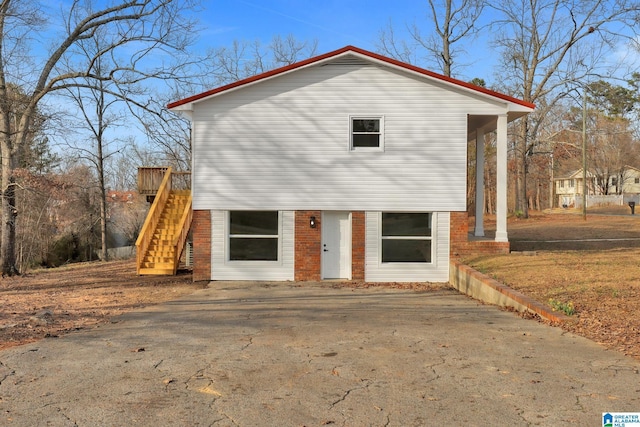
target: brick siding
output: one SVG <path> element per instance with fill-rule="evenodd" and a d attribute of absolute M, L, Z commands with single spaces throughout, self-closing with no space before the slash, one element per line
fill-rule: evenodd
<path fill-rule="evenodd" d="M 469 224 L 467 212 L 450 212 L 450 254 L 452 258 L 460 258 L 472 255 L 497 254 L 510 253 L 510 242 L 497 242 L 493 240 L 477 240 L 469 241 Z"/>
<path fill-rule="evenodd" d="M 211 276 L 211 211 L 207 210 L 194 210 L 192 224 L 193 252 L 193 281 L 211 281 Z"/>
<path fill-rule="evenodd" d="M 319 281 L 321 277 L 321 211 L 295 211 L 295 270 L 294 277 L 296 281 Z M 310 219 L 312 215 L 316 218 L 316 228 L 310 228 Z"/>
<path fill-rule="evenodd" d="M 358 212 L 352 212 L 352 280 L 357 281 L 363 281 L 365 277 L 365 212 L 360 211 Z"/>

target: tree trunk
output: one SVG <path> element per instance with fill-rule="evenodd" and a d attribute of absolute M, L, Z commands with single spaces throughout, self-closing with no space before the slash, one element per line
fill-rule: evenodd
<path fill-rule="evenodd" d="M 16 243 L 16 220 L 17 216 L 15 190 L 15 179 L 13 175 L 14 165 L 14 155 L 12 152 L 10 142 L 6 140 L 10 137 L 7 132 L 7 136 L 2 139 L 0 151 L 2 158 L 2 176 L 1 180 L 2 192 L 2 201 L 1 203 L 2 217 L 0 248 L 0 258 L 2 262 L 2 276 L 19 274 L 16 264 L 15 241 Z"/>
<path fill-rule="evenodd" d="M 101 261 L 108 261 L 108 254 L 107 231 L 107 220 L 106 197 L 106 190 L 102 179 L 101 181 L 100 198 L 100 213 L 101 235 Z"/>
<path fill-rule="evenodd" d="M 102 115 L 99 118 L 101 124 L 100 125 L 97 140 L 97 165 L 100 188 L 100 220 L 101 242 L 101 261 L 108 261 L 107 225 L 106 192 L 103 149 L 102 130 Z M 101 93 L 101 98 L 103 101 L 103 93 Z"/>

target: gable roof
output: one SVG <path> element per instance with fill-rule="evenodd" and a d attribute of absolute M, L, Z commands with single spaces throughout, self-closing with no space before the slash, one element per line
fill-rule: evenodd
<path fill-rule="evenodd" d="M 576 170 L 572 170 L 568 172 L 560 174 L 554 178 L 554 181 L 569 179 L 582 179 L 583 175 L 582 168 Z M 640 175 L 640 169 L 630 165 L 626 165 L 620 170 L 624 175 L 627 171 L 632 172 L 636 175 Z M 591 170 L 587 170 L 587 175 L 590 179 L 594 177 L 598 174 L 594 174 Z M 611 172 L 608 176 L 616 176 L 618 172 Z"/>
<path fill-rule="evenodd" d="M 432 72 L 422 68 L 371 52 L 352 46 L 346 47 L 263 73 L 212 89 L 168 104 L 166 108 L 181 110 L 191 110 L 194 103 L 210 98 L 222 93 L 246 86 L 313 65 L 318 65 L 346 55 L 355 55 L 371 62 L 378 63 L 440 81 L 453 86 L 505 101 L 511 104 L 520 111 L 529 111 L 535 108 L 535 104 L 456 79 Z"/>
<path fill-rule="evenodd" d="M 561 173 L 554 177 L 554 181 L 570 179 L 582 179 L 583 175 L 581 167 L 580 169 L 567 171 L 568 172 Z M 592 177 L 593 175 L 587 169 L 587 175 L 588 177 Z"/>

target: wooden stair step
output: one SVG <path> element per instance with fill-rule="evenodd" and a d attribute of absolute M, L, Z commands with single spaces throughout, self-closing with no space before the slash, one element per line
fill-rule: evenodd
<path fill-rule="evenodd" d="M 148 250 L 146 254 L 143 256 L 148 257 L 154 257 L 169 258 L 173 259 L 175 252 L 175 250 L 170 251 L 168 250 Z"/>
<path fill-rule="evenodd" d="M 172 262 L 161 262 L 143 261 L 140 265 L 144 268 L 156 268 L 173 269 L 174 265 Z"/>
<path fill-rule="evenodd" d="M 138 273 L 142 276 L 163 276 L 172 275 L 173 273 L 173 268 L 152 268 L 142 267 Z"/>

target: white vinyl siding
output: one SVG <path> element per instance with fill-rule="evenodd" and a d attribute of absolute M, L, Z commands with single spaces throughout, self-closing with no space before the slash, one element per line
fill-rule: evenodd
<path fill-rule="evenodd" d="M 220 95 L 196 104 L 194 112 L 194 180 L 193 201 L 194 209 L 255 210 L 293 210 L 460 211 L 466 209 L 466 179 L 467 119 L 469 114 L 501 114 L 506 106 L 496 101 L 495 105 L 461 90 L 455 90 L 441 82 L 427 80 L 378 66 L 342 65 L 329 64 L 300 70 Z M 379 117 L 384 116 L 384 150 L 350 150 L 350 117 Z"/>
<path fill-rule="evenodd" d="M 278 261 L 231 261 L 229 255 L 229 211 L 212 210 L 212 249 L 211 276 L 212 280 L 294 280 L 294 213 L 290 211 L 281 211 L 279 217 Z"/>
<path fill-rule="evenodd" d="M 434 247 L 432 248 L 433 262 L 429 263 L 383 263 L 381 256 L 381 212 L 366 212 L 365 218 L 366 224 L 365 269 L 365 282 L 386 282 L 390 281 L 401 282 L 447 282 L 449 271 L 450 214 L 446 212 L 434 212 L 432 220 L 433 233 L 432 240 Z"/>

